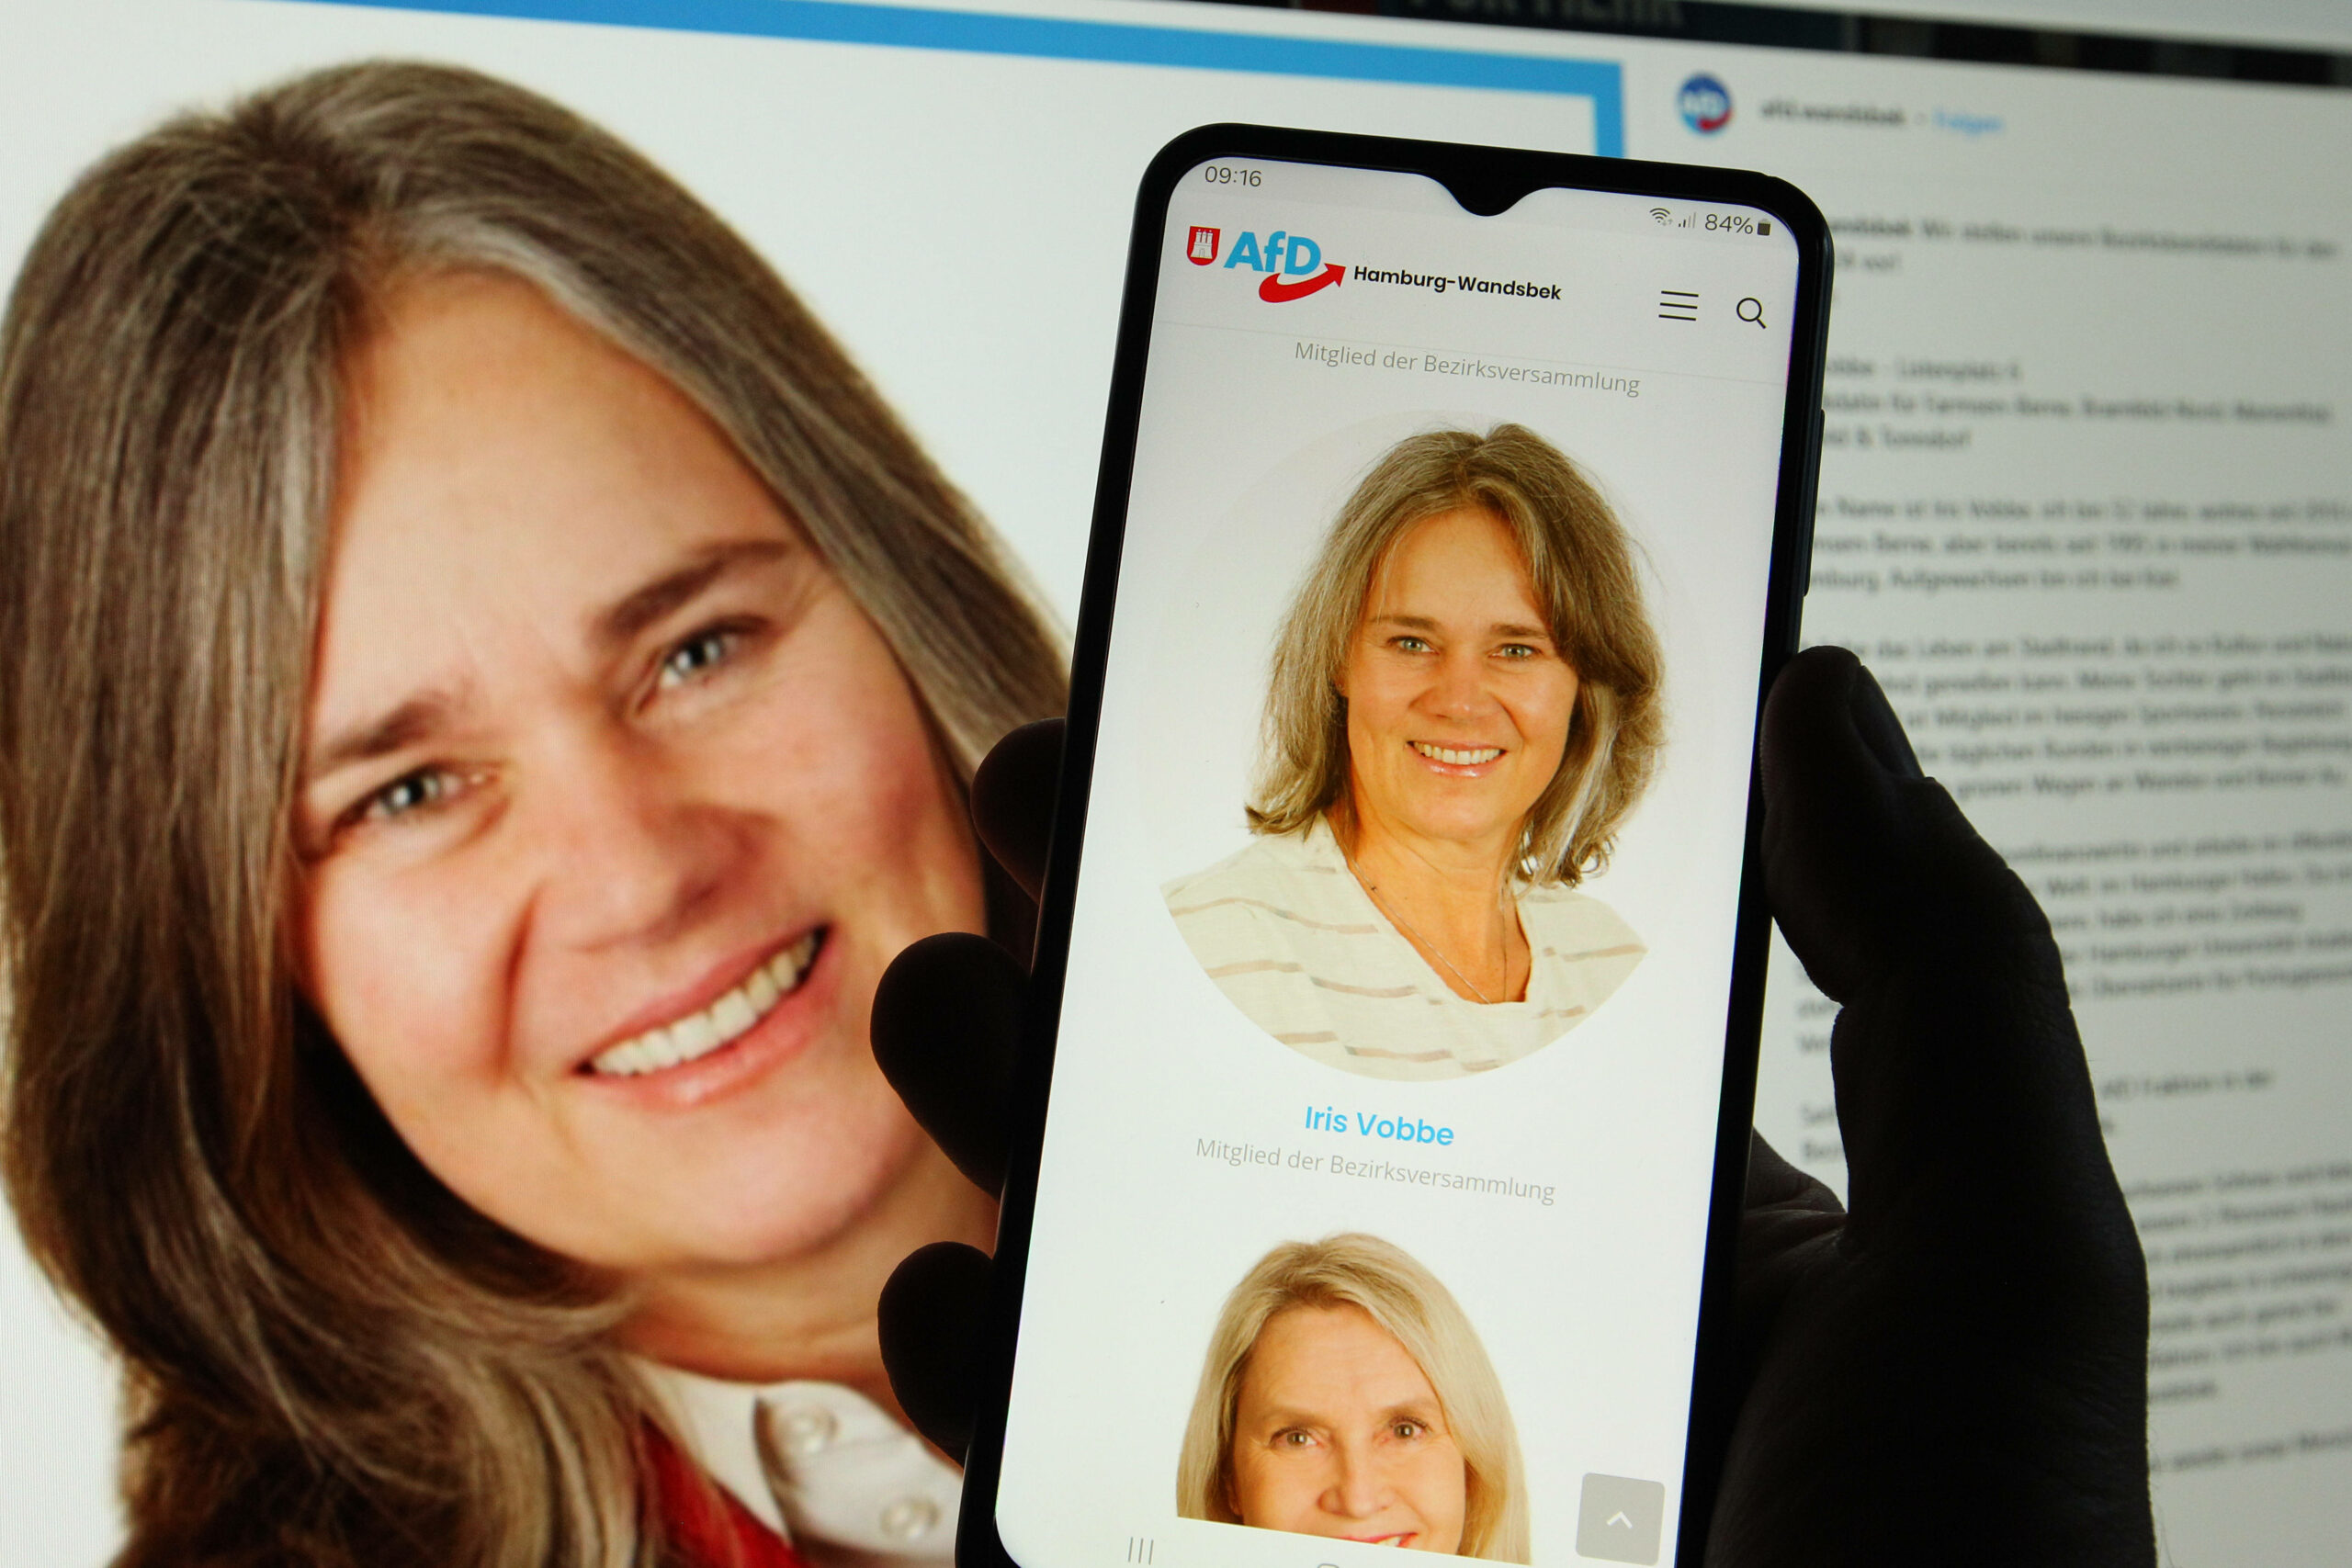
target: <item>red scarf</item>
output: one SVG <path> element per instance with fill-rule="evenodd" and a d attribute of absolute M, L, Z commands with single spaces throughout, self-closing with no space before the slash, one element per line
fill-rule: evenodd
<path fill-rule="evenodd" d="M 723 1487 L 704 1475 L 662 1433 L 649 1427 L 646 1433 L 655 1502 L 681 1568 L 809 1568 L 808 1561 Z"/>

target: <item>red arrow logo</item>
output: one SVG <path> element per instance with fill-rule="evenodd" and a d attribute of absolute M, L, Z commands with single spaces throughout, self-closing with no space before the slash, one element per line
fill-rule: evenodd
<path fill-rule="evenodd" d="M 1343 264 L 1332 263 L 1327 265 L 1321 273 L 1295 282 L 1285 282 L 1277 275 L 1270 275 L 1261 281 L 1259 292 L 1262 300 L 1278 303 L 1296 299 L 1343 281 L 1347 269 Z"/>

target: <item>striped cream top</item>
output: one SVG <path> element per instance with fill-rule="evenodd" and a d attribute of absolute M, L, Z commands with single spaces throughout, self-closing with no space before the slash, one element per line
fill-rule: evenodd
<path fill-rule="evenodd" d="M 1304 834 L 1261 837 L 1215 866 L 1165 885 L 1162 893 L 1192 953 L 1231 1001 L 1274 1038 L 1319 1062 L 1363 1076 L 1391 1079 L 1448 1078 L 1500 1066 L 1532 1054 L 1583 1021 L 1623 982 L 1647 950 L 1627 923 L 1600 900 L 1564 886 L 1523 886 L 1517 906 L 1533 960 L 1525 1000 L 1485 1005 L 1457 997 L 1381 912 L 1352 874 L 1326 822 L 1320 819 Z"/>

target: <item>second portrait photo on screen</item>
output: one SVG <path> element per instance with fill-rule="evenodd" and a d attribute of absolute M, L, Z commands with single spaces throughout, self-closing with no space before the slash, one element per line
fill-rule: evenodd
<path fill-rule="evenodd" d="M 1369 1234 L 1343 1233 L 1272 1247 L 1227 1296 L 1212 1332 L 1178 1467 L 1178 1514 L 1190 1518 L 1507 1562 L 1531 1562 L 1524 1462 L 1502 1385 L 1472 1323 L 1444 1284 L 1401 1247 Z"/>

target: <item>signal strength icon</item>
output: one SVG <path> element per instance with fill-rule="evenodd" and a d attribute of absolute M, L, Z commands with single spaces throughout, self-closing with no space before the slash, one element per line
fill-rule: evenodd
<path fill-rule="evenodd" d="M 1649 209 L 1651 217 L 1661 225 L 1667 225 L 1672 222 L 1673 215 L 1671 209 L 1662 207 Z"/>

